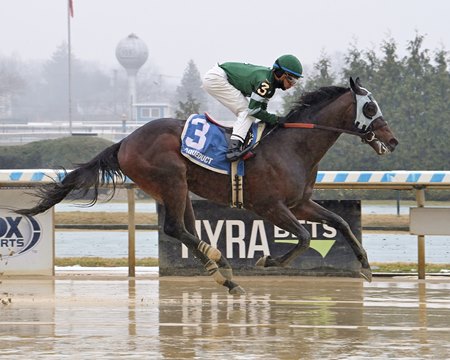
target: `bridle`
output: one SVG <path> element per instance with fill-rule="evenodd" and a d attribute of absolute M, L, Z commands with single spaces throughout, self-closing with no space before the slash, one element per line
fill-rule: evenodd
<path fill-rule="evenodd" d="M 360 137 L 363 142 L 370 142 L 376 139 L 374 131 L 378 130 L 389 125 L 387 123 L 383 118 L 382 123 L 375 127 L 371 124 L 365 131 L 355 131 L 339 128 L 317 124 L 309 123 L 286 123 L 281 126 L 285 128 L 310 129 L 318 129 L 336 132 L 340 133 L 344 133 Z"/>
<path fill-rule="evenodd" d="M 371 93 L 366 89 L 359 87 L 367 93 L 364 95 L 357 94 L 351 88 L 350 90 L 353 95 L 353 104 L 355 104 L 355 114 L 354 127 L 358 130 L 350 130 L 318 124 L 308 123 L 289 123 L 279 124 L 275 126 L 262 136 L 261 139 L 251 146 L 245 149 L 241 154 L 241 156 L 249 152 L 261 142 L 264 138 L 268 136 L 274 131 L 280 127 L 286 128 L 305 129 L 317 129 L 352 135 L 360 137 L 362 142 L 367 144 L 377 140 L 380 146 L 386 151 L 389 151 L 385 145 L 376 138 L 375 131 L 387 126 L 389 125 L 382 117 L 381 111 L 377 103 L 373 98 Z M 378 127 L 374 127 L 373 124 L 378 119 L 382 119 L 378 123 Z"/>
<path fill-rule="evenodd" d="M 351 88 L 350 90 L 353 95 L 353 102 L 355 105 L 355 114 L 354 127 L 358 130 L 350 130 L 328 126 L 310 123 L 285 123 L 281 126 L 285 128 L 310 129 L 318 129 L 348 134 L 360 137 L 364 143 L 369 143 L 377 139 L 374 132 L 389 125 L 387 123 L 382 117 L 381 111 L 377 103 L 373 98 L 371 93 L 367 89 L 361 88 L 366 91 L 365 95 L 356 94 Z M 373 123 L 381 117 L 381 123 L 380 120 L 375 128 Z"/>

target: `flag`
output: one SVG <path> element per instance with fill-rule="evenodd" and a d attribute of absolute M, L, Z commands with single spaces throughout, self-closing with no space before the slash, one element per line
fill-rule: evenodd
<path fill-rule="evenodd" d="M 68 5 L 70 16 L 72 17 L 74 16 L 73 1 L 74 0 L 68 0 Z"/>

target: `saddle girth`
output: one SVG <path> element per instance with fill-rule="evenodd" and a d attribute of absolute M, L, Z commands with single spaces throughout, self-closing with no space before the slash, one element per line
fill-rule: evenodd
<path fill-rule="evenodd" d="M 238 175 L 237 167 L 238 162 L 236 161 L 231 164 L 231 172 L 230 176 L 231 184 L 231 207 L 234 208 L 242 209 L 244 204 L 243 203 L 243 176 Z"/>

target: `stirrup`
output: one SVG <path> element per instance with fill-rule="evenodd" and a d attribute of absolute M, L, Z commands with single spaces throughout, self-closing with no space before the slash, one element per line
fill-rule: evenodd
<path fill-rule="evenodd" d="M 247 146 L 249 147 L 242 149 L 244 150 L 237 150 L 226 154 L 226 158 L 231 162 L 233 162 L 239 160 L 239 159 L 246 160 L 250 159 L 256 156 L 255 152 L 250 151 L 254 148 L 251 146 Z"/>
<path fill-rule="evenodd" d="M 237 160 L 238 160 L 241 155 L 241 150 L 238 148 L 232 148 L 227 151 L 226 156 L 227 160 L 231 161 L 229 162 L 233 162 Z"/>
<path fill-rule="evenodd" d="M 230 141 L 228 150 L 226 154 L 226 158 L 231 162 L 238 160 L 241 155 L 242 151 L 241 148 L 243 144 L 240 140 L 233 140 L 235 139 L 231 140 Z"/>

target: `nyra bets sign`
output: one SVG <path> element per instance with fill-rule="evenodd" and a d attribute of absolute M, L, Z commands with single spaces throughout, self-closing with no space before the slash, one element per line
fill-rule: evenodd
<path fill-rule="evenodd" d="M 26 193 L 22 190 L 0 189 L 0 273 L 7 275 L 53 275 L 54 251 L 53 241 L 54 237 L 53 226 L 53 214 L 52 210 L 37 216 L 24 216 L 14 213 L 9 209 L 23 208 L 32 206 L 34 198 Z"/>
<path fill-rule="evenodd" d="M 229 261 L 236 274 L 247 275 L 266 275 L 270 274 L 285 275 L 313 275 L 358 276 L 359 264 L 352 250 L 341 233 L 331 226 L 315 222 L 299 221 L 311 234 L 310 249 L 296 259 L 286 268 L 258 268 L 254 265 L 261 256 L 268 255 L 275 257 L 283 255 L 298 243 L 298 239 L 292 234 L 263 220 L 248 211 L 232 209 L 205 201 L 193 201 L 196 214 L 196 230 L 200 238 L 218 248 Z M 159 249 L 160 275 L 188 275 L 204 273 L 201 264 L 193 258 L 191 252 L 177 241 L 160 232 Z M 338 214 L 347 221 L 358 239 L 361 239 L 361 218 L 360 201 L 317 201 L 324 207 Z M 163 220 L 161 216 L 160 223 L 162 229 Z"/>

